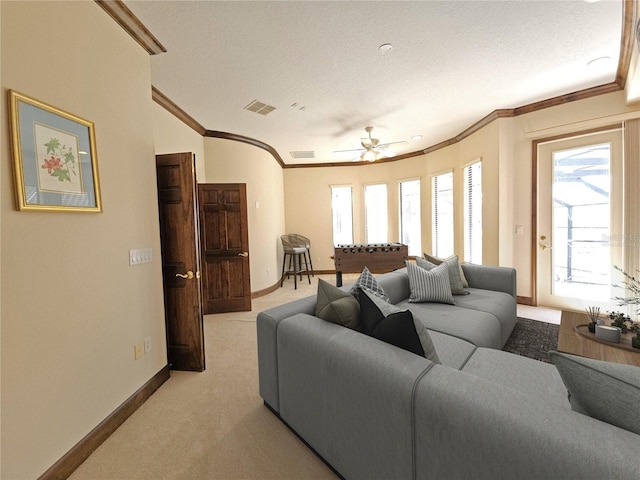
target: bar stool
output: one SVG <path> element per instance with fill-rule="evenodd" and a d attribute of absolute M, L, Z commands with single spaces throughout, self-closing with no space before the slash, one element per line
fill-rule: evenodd
<path fill-rule="evenodd" d="M 290 274 L 294 274 L 294 288 L 297 289 L 297 275 L 299 274 L 302 281 L 302 273 L 306 272 L 309 284 L 311 284 L 306 257 L 307 248 L 303 246 L 299 246 L 296 239 L 291 235 L 282 235 L 281 240 L 284 252 L 283 261 L 281 281 L 281 287 L 283 286 L 285 272 L 286 273 L 288 279 Z M 289 255 L 289 268 L 285 271 L 287 259 Z M 305 263 L 305 270 L 302 269 L 302 262 L 303 258 Z"/>
<path fill-rule="evenodd" d="M 310 251 L 310 240 L 306 237 L 302 235 L 298 234 L 291 234 L 291 236 L 295 238 L 298 246 L 303 246 L 306 250 L 305 255 L 308 256 L 309 265 L 311 270 L 311 275 L 315 277 L 312 261 L 312 257 Z"/>

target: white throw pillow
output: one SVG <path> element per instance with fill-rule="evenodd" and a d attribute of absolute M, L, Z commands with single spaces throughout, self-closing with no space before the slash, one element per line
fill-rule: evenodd
<path fill-rule="evenodd" d="M 451 291 L 449 280 L 448 265 L 442 264 L 428 271 L 420 267 L 409 261 L 406 262 L 410 288 L 410 295 L 409 302 L 415 303 L 428 302 L 433 302 L 451 304 L 455 304 Z"/>

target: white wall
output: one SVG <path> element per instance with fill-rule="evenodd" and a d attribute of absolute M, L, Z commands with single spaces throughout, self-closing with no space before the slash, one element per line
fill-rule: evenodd
<path fill-rule="evenodd" d="M 153 109 L 153 123 L 155 154 L 165 154 L 187 152 L 195 153 L 196 163 L 196 178 L 199 183 L 205 182 L 205 178 L 204 141 L 202 136 L 194 130 L 165 109 L 154 102 Z"/>
<path fill-rule="evenodd" d="M 315 269 L 320 270 L 334 270 L 334 264 L 331 258 L 334 252 L 332 236 L 331 198 L 330 185 L 353 185 L 354 243 L 365 243 L 364 208 L 363 188 L 368 183 L 387 182 L 388 204 L 388 241 L 395 242 L 399 239 L 398 211 L 399 207 L 399 181 L 421 178 L 422 252 L 431 252 L 431 176 L 453 169 L 457 205 L 462 205 L 463 166 L 479 158 L 483 159 L 483 190 L 491 192 L 498 181 L 497 125 L 492 124 L 461 142 L 426 155 L 397 161 L 359 166 L 296 168 L 285 169 L 286 231 L 302 234 L 310 238 Z M 486 264 L 498 264 L 499 239 L 497 235 L 498 217 L 492 213 L 498 210 L 498 195 L 496 191 L 483 197 L 483 259 Z M 463 222 L 462 207 L 455 212 L 456 222 L 455 253 L 463 258 L 462 228 Z"/>
<path fill-rule="evenodd" d="M 283 170 L 271 154 L 262 149 L 245 143 L 217 138 L 204 138 L 205 158 L 205 183 L 246 183 L 247 190 L 251 291 L 256 292 L 267 289 L 279 282 L 282 257 L 280 235 L 285 234 Z"/>
<path fill-rule="evenodd" d="M 511 238 L 511 246 L 501 250 L 501 260 L 508 261 L 518 270 L 518 295 L 529 297 L 534 296 L 533 269 L 532 223 L 534 202 L 532 187 L 533 180 L 532 141 L 559 135 L 565 135 L 593 128 L 609 125 L 626 119 L 640 116 L 640 104 L 626 104 L 624 91 L 620 91 L 562 105 L 499 121 L 500 150 L 501 161 L 509 171 L 500 179 L 510 183 L 508 196 L 500 200 L 501 216 L 501 232 Z M 516 225 L 523 225 L 525 234 L 519 237 L 514 234 Z M 502 182 L 500 186 L 504 190 Z"/>
<path fill-rule="evenodd" d="M 566 134 L 640 116 L 640 104 L 625 104 L 625 93 L 621 91 L 545 109 L 517 117 L 498 119 L 460 142 L 428 154 L 394 162 L 361 166 L 305 168 L 285 168 L 286 231 L 306 234 L 311 239 L 315 269 L 328 270 L 335 268 L 331 259 L 333 252 L 329 185 L 351 184 L 354 188 L 354 242 L 364 243 L 364 211 L 362 195 L 363 184 L 384 181 L 388 182 L 389 208 L 389 241 L 398 241 L 397 214 L 398 204 L 397 184 L 400 180 L 418 177 L 422 179 L 422 249 L 428 253 L 431 249 L 431 175 L 453 170 L 456 192 L 456 218 L 455 253 L 463 257 L 463 202 L 462 176 L 463 166 L 481 157 L 483 172 L 483 263 L 489 265 L 513 266 L 518 271 L 518 296 L 533 297 L 532 214 L 532 141 L 553 135 Z M 516 235 L 517 225 L 524 226 L 524 235 Z"/>
<path fill-rule="evenodd" d="M 2 249 L 1 253 L 2 381 L 2 478 L 17 479 L 38 477 L 167 364 L 153 137 L 149 55 L 94 2 L 1 2 L 2 140 L 0 175 Z M 57 212 L 20 212 L 15 209 L 12 163 L 7 140 L 9 130 L 5 97 L 7 89 L 14 89 L 94 122 L 104 212 L 100 214 Z M 128 266 L 128 249 L 152 247 L 154 262 L 132 267 Z M 134 361 L 133 346 L 151 335 L 153 349 L 140 360 Z"/>

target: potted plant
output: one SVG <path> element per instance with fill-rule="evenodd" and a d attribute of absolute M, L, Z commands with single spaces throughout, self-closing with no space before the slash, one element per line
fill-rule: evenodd
<path fill-rule="evenodd" d="M 632 337 L 632 344 L 633 348 L 635 348 L 640 349 L 640 322 L 633 322 L 629 329 L 632 333 L 635 333 L 635 336 Z"/>
<path fill-rule="evenodd" d="M 611 326 L 618 327 L 621 331 L 621 333 L 625 333 L 628 331 L 628 327 L 627 323 L 631 321 L 630 317 L 625 314 L 621 312 L 615 312 L 609 312 L 609 318 L 611 321 Z"/>
<path fill-rule="evenodd" d="M 618 301 L 618 306 L 629 305 L 635 305 L 637 309 L 635 314 L 640 314 L 640 281 L 620 268 L 614 265 L 614 269 L 618 270 L 623 275 L 624 279 L 621 284 L 624 286 L 617 285 L 613 285 L 620 288 L 626 288 L 629 293 L 629 295 L 625 297 L 614 297 L 614 299 Z M 621 314 L 614 312 L 617 316 L 616 320 L 620 321 L 621 319 L 624 326 L 624 331 L 631 330 L 635 335 L 632 339 L 632 347 L 640 349 L 640 323 L 636 322 L 631 322 L 631 319 L 627 316 L 622 315 L 624 319 L 619 318 Z M 629 327 L 627 327 L 627 323 L 631 323 Z M 609 318 L 612 318 L 611 313 Z"/>

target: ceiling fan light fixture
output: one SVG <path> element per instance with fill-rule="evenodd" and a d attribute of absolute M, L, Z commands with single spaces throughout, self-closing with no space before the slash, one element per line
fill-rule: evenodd
<path fill-rule="evenodd" d="M 361 155 L 362 160 L 372 162 L 374 162 L 377 158 L 376 152 L 372 150 L 367 150 Z"/>

